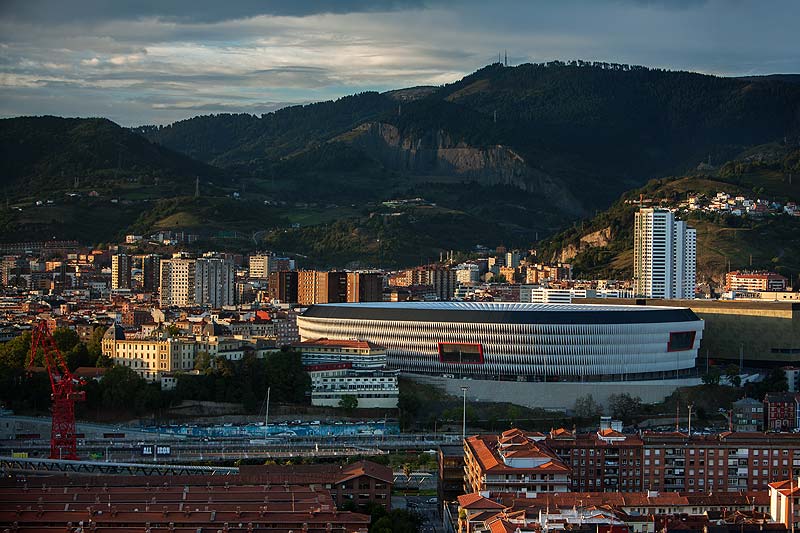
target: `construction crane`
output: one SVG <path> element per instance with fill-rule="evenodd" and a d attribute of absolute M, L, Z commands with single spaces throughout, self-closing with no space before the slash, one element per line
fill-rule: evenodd
<path fill-rule="evenodd" d="M 85 401 L 85 392 L 76 390 L 77 385 L 81 383 L 73 376 L 66 363 L 65 359 L 59 350 L 51 333 L 47 321 L 38 322 L 32 333 L 31 350 L 28 365 L 29 369 L 33 365 L 37 352 L 41 348 L 43 355 L 43 363 L 48 373 L 52 391 L 51 397 L 52 401 L 51 459 L 64 459 L 77 460 L 77 449 L 75 415 L 75 401 Z"/>

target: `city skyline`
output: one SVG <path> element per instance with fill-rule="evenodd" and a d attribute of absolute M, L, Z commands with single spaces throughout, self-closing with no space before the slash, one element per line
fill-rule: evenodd
<path fill-rule="evenodd" d="M 399 2 L 243 3 L 221 6 L 208 2 L 159 4 L 75 2 L 68 7 L 44 0 L 31 2 L 6 2 L 0 9 L 0 44 L 5 59 L 0 67 L 0 116 L 51 114 L 67 116 L 105 116 L 125 126 L 153 123 L 162 124 L 201 114 L 225 112 L 265 113 L 289 105 L 331 99 L 367 90 L 383 91 L 417 85 L 437 85 L 454 81 L 507 53 L 509 64 L 577 59 L 625 63 L 730 76 L 799 72 L 795 26 L 800 10 L 796 3 L 780 2 L 767 9 L 755 4 L 712 1 L 647 2 L 635 0 L 578 4 L 571 2 L 557 4 L 505 2 L 497 4 L 406 1 Z"/>

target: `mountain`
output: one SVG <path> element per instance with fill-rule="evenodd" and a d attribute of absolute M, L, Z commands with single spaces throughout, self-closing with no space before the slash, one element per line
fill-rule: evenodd
<path fill-rule="evenodd" d="M 736 158 L 717 167 L 704 165 L 683 176 L 654 179 L 643 187 L 627 192 L 608 209 L 537 244 L 537 254 L 545 261 L 563 261 L 572 263 L 575 275 L 580 278 L 601 278 L 624 279 L 632 277 L 633 259 L 633 218 L 641 199 L 654 206 L 680 207 L 689 196 L 714 197 L 719 191 L 752 199 L 759 198 L 781 203 L 800 202 L 800 146 L 775 143 L 754 147 L 742 153 Z M 767 269 L 776 271 L 800 283 L 800 217 L 786 215 L 757 217 L 704 213 L 684 209 L 679 216 L 697 230 L 697 262 L 698 280 L 721 286 L 727 269 Z"/>
<path fill-rule="evenodd" d="M 614 64 L 576 61 L 506 67 L 495 63 L 448 85 L 361 93 L 333 101 L 290 107 L 265 115 L 229 114 L 202 116 L 165 126 L 122 128 L 104 119 L 19 118 L 0 121 L 0 151 L 6 163 L 2 179 L 8 208 L 0 210 L 0 239 L 60 237 L 94 241 L 116 239 L 126 231 L 147 232 L 157 229 L 185 229 L 201 236 L 202 245 L 244 250 L 260 246 L 308 256 L 307 263 L 335 266 L 354 261 L 395 267 L 438 256 L 440 249 L 473 249 L 475 245 L 525 247 L 564 228 L 614 204 L 623 193 L 675 175 L 695 179 L 698 164 L 713 165 L 736 158 L 730 176 L 717 169 L 709 179 L 729 183 L 740 169 L 757 165 L 747 153 L 772 142 L 783 149 L 800 139 L 800 85 L 787 78 L 735 79 Z M 757 188 L 770 187 L 776 172 L 740 174 Z M 596 245 L 616 238 L 601 226 L 595 236 L 580 235 Z"/>
<path fill-rule="evenodd" d="M 342 165 L 331 164 L 339 154 L 350 163 L 358 159 L 362 167 L 372 167 L 372 177 L 358 187 L 360 196 L 378 198 L 381 192 L 407 180 L 428 183 L 456 181 L 487 185 L 504 184 L 547 197 L 552 209 L 574 216 L 607 206 L 625 190 L 643 185 L 651 177 L 683 173 L 710 157 L 715 161 L 726 160 L 748 147 L 800 133 L 800 85 L 769 79 L 737 79 L 614 64 L 575 61 L 505 67 L 494 63 L 450 85 L 357 95 L 332 102 L 293 107 L 259 117 L 236 115 L 216 115 L 183 121 L 166 127 L 140 129 L 149 139 L 221 167 L 247 171 L 253 179 L 280 184 L 262 189 L 269 193 L 301 187 L 305 194 L 315 194 L 302 186 L 306 176 L 316 176 L 319 182 L 334 187 L 350 179 Z"/>
<path fill-rule="evenodd" d="M 218 175 L 217 169 L 151 142 L 104 118 L 79 119 L 44 116 L 40 117 L 23 117 L 0 120 L 0 157 L 4 162 L 4 172 L 0 178 L 7 193 L 16 196 L 42 196 L 66 189 L 93 187 L 107 188 L 127 180 L 138 180 L 152 185 L 158 178 L 162 186 L 179 181 L 185 184 L 193 184 L 195 177 L 207 178 Z"/>

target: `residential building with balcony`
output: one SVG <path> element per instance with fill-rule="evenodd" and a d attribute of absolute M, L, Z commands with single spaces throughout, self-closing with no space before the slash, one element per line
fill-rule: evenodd
<path fill-rule="evenodd" d="M 510 429 L 498 436 L 489 434 L 477 435 L 466 438 L 464 444 L 464 457 L 465 465 L 464 492 L 498 493 L 502 492 L 534 494 L 541 492 L 568 492 L 571 486 L 570 469 L 557 455 L 540 442 L 546 437 L 542 434 L 524 432 L 518 429 Z"/>

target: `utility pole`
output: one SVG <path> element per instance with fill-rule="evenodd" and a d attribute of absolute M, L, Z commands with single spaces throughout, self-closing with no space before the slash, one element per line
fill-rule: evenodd
<path fill-rule="evenodd" d="M 271 387 L 268 387 L 267 392 L 266 398 L 265 421 L 265 445 L 266 443 L 266 438 L 268 434 L 269 409 L 269 404 Z"/>
<path fill-rule="evenodd" d="M 465 439 L 466 431 L 466 392 L 469 387 L 461 385 L 461 389 L 463 396 L 462 424 L 462 443 Z"/>
<path fill-rule="evenodd" d="M 739 364 L 739 372 L 741 373 L 743 369 L 743 343 L 740 343 Z"/>

